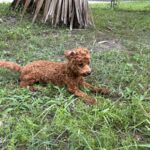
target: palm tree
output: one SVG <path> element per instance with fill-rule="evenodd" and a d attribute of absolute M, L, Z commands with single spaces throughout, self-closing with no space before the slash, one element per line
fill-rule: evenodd
<path fill-rule="evenodd" d="M 22 13 L 22 16 L 24 16 L 25 12 L 29 12 L 32 14 L 34 14 L 32 22 L 34 23 L 36 19 L 39 14 L 42 14 L 42 21 L 45 22 L 49 20 L 53 26 L 64 25 L 68 26 L 71 30 L 74 28 L 86 28 L 90 26 L 93 26 L 94 24 L 92 20 L 91 13 L 88 4 L 88 0 L 14 0 L 11 5 L 13 9 L 17 9 L 20 8 Z"/>

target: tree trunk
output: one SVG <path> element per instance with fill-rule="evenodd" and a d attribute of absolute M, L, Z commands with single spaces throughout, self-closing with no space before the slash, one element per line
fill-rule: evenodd
<path fill-rule="evenodd" d="M 30 12 L 30 14 L 34 14 L 32 22 L 34 23 L 39 14 L 39 13 L 43 15 L 42 21 L 45 22 L 49 20 L 53 26 L 64 25 L 71 28 L 69 29 L 71 30 L 74 28 L 86 28 L 94 25 L 92 18 L 92 15 L 89 8 L 88 4 L 88 0 L 14 0 L 11 5 L 12 8 L 15 9 L 21 9 L 22 14 L 22 18 L 24 16 L 25 12 Z"/>

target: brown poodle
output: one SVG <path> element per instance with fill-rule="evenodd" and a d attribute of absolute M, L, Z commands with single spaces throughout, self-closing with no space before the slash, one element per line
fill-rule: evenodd
<path fill-rule="evenodd" d="M 23 87 L 30 87 L 30 89 L 33 89 L 32 85 L 37 82 L 52 83 L 59 86 L 63 86 L 66 85 L 68 89 L 68 91 L 72 93 L 76 96 L 80 97 L 88 104 L 96 104 L 96 99 L 90 96 L 83 92 L 79 89 L 79 86 L 83 86 L 89 89 L 93 92 L 105 94 L 108 94 L 109 90 L 106 88 L 98 88 L 93 86 L 85 81 L 84 78 L 85 76 L 90 75 L 91 71 L 91 69 L 89 65 L 90 63 L 90 55 L 88 49 L 84 48 L 77 48 L 79 49 L 67 50 L 64 53 L 65 55 L 68 60 L 67 62 L 52 62 L 44 60 L 35 61 L 22 67 L 17 64 L 13 62 L 4 61 L 0 61 L 0 67 L 2 67 L 6 68 L 20 72 L 20 86 Z"/>

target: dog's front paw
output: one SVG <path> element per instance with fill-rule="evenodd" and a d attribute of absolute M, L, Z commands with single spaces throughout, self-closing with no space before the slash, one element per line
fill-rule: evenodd
<path fill-rule="evenodd" d="M 95 98 L 91 97 L 86 97 L 85 99 L 85 103 L 89 105 L 96 105 L 97 102 Z"/>
<path fill-rule="evenodd" d="M 100 93 L 104 95 L 106 95 L 110 93 L 110 90 L 108 88 L 104 87 L 100 88 L 94 88 L 92 91 L 96 93 Z"/>
<path fill-rule="evenodd" d="M 102 88 L 100 88 L 100 93 L 104 95 L 108 95 L 110 92 L 110 90 L 108 88 L 104 87 Z"/>

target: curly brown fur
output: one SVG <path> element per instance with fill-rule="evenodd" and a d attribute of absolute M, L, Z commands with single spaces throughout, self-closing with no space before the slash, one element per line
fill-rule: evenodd
<path fill-rule="evenodd" d="M 90 55 L 88 49 L 84 48 L 78 48 L 76 49 L 70 50 L 66 50 L 64 53 L 66 57 L 69 60 L 66 62 L 52 62 L 44 60 L 35 61 L 22 67 L 15 63 L 11 62 L 4 61 L 0 61 L 0 67 L 4 67 L 13 70 L 18 71 L 21 73 L 20 78 L 20 86 L 25 88 L 29 86 L 32 88 L 32 85 L 37 82 L 52 83 L 59 86 L 63 86 L 66 85 L 69 91 L 75 95 L 82 98 L 86 103 L 91 104 L 96 104 L 96 99 L 90 96 L 83 92 L 79 89 L 79 86 L 83 86 L 89 89 L 94 92 L 98 92 L 103 94 L 107 94 L 109 92 L 107 88 L 98 88 L 91 85 L 84 80 L 84 76 L 86 76 L 90 74 L 91 73 L 91 69 L 89 65 L 90 63 Z"/>

